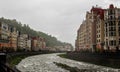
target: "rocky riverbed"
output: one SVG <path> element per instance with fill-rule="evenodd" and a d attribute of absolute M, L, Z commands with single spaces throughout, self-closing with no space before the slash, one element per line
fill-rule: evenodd
<path fill-rule="evenodd" d="M 53 54 L 47 54 L 39 55 L 28 57 L 24 59 L 17 65 L 16 64 L 17 69 L 21 71 L 22 72 L 71 72 L 69 71 L 64 68 L 64 69 L 56 65 L 55 63 L 59 63 L 64 64 L 71 67 L 75 67 L 77 68 L 82 72 L 120 72 L 120 69 L 115 69 L 107 67 L 101 66 L 96 65 L 83 62 L 80 62 L 68 59 L 62 58 L 56 55 L 61 54 L 59 53 L 55 53 Z"/>

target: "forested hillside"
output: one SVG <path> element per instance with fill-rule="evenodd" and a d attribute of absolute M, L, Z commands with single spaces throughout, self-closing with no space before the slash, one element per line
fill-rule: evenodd
<path fill-rule="evenodd" d="M 58 41 L 56 37 L 49 35 L 40 31 L 36 31 L 29 27 L 29 25 L 25 24 L 21 24 L 23 23 L 19 22 L 15 19 L 11 20 L 12 19 L 6 19 L 2 17 L 1 19 L 0 17 L 0 21 L 5 23 L 9 25 L 10 26 L 14 27 L 19 31 L 20 31 L 21 34 L 25 34 L 23 33 L 28 34 L 32 37 L 37 36 L 39 36 L 45 38 L 46 42 L 46 45 L 52 47 L 54 46 L 65 45 L 66 43 L 59 41 Z"/>

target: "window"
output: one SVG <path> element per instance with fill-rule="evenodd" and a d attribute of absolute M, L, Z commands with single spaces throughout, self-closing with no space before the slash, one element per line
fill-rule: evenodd
<path fill-rule="evenodd" d="M 109 36 L 116 36 L 116 32 L 115 31 L 111 31 L 110 33 L 109 31 Z"/>
<path fill-rule="evenodd" d="M 111 15 L 110 17 L 111 21 L 113 18 Z"/>
<path fill-rule="evenodd" d="M 116 23 L 114 20 L 114 25 L 115 27 Z"/>
<path fill-rule="evenodd" d="M 113 32 L 111 32 L 111 36 L 113 36 Z"/>
<path fill-rule="evenodd" d="M 107 33 L 107 29 L 106 27 L 106 31 Z"/>
<path fill-rule="evenodd" d="M 115 47 L 116 45 L 116 41 L 114 39 L 113 44 Z"/>
<path fill-rule="evenodd" d="M 118 27 L 119 32 L 120 31 L 120 27 Z"/>
<path fill-rule="evenodd" d="M 106 41 L 106 45 L 108 46 L 108 41 Z"/>
<path fill-rule="evenodd" d="M 105 23 L 106 28 L 107 27 L 107 23 Z"/>
<path fill-rule="evenodd" d="M 100 38 L 99 41 L 100 43 Z"/>
<path fill-rule="evenodd" d="M 106 32 L 106 38 L 108 36 Z"/>
<path fill-rule="evenodd" d="M 119 40 L 119 46 L 120 44 L 120 38 Z"/>
<path fill-rule="evenodd" d="M 115 46 L 116 45 L 116 41 L 114 40 L 112 40 L 108 43 L 112 46 Z"/>
<path fill-rule="evenodd" d="M 113 22 L 111 21 L 109 21 L 109 26 L 113 26 Z"/>
<path fill-rule="evenodd" d="M 118 26 L 120 26 L 120 20 L 118 23 Z"/>
<path fill-rule="evenodd" d="M 109 15 L 113 14 L 113 12 L 111 8 L 108 13 Z"/>
<path fill-rule="evenodd" d="M 113 31 L 116 31 L 116 27 L 113 27 Z"/>
<path fill-rule="evenodd" d="M 113 36 L 116 36 L 116 32 L 113 32 Z"/>
<path fill-rule="evenodd" d="M 109 31 L 116 31 L 116 28 L 114 27 L 109 27 Z"/>
<path fill-rule="evenodd" d="M 118 20 L 120 20 L 120 16 L 119 15 Z"/>
<path fill-rule="evenodd" d="M 6 26 L 2 26 L 4 27 L 2 28 L 6 30 L 8 28 Z"/>

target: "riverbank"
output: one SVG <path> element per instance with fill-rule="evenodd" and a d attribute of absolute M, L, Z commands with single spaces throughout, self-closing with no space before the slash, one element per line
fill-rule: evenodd
<path fill-rule="evenodd" d="M 52 52 L 48 51 L 50 52 L 46 51 L 43 51 L 39 52 L 17 52 L 11 53 L 7 53 L 7 58 L 6 58 L 8 66 L 13 69 L 16 70 L 16 66 L 19 62 L 28 57 L 36 55 L 45 54 L 55 53 L 56 52 Z"/>
<path fill-rule="evenodd" d="M 107 54 L 101 53 L 102 54 L 98 53 L 87 53 L 73 52 L 69 52 L 66 54 L 58 55 L 61 57 L 70 59 L 78 61 L 81 61 L 93 64 L 104 66 L 113 68 L 120 69 L 120 58 L 119 54 L 115 53 L 114 54 L 106 53 Z"/>

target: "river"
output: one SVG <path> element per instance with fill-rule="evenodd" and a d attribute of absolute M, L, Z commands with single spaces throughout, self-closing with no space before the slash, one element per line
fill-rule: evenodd
<path fill-rule="evenodd" d="M 96 65 L 83 62 L 80 62 L 72 60 L 59 57 L 59 56 L 57 55 L 61 53 L 54 53 L 52 54 L 47 54 L 32 56 L 28 57 L 24 59 L 17 65 L 16 64 L 16 68 L 22 72 L 70 72 L 70 71 L 57 66 L 54 62 L 64 64 L 71 67 L 76 67 L 82 71 L 80 72 L 84 72 L 84 71 L 81 70 L 85 70 L 85 72 L 115 72 L 120 72 L 120 69 L 116 69 L 108 67 L 100 66 Z"/>

